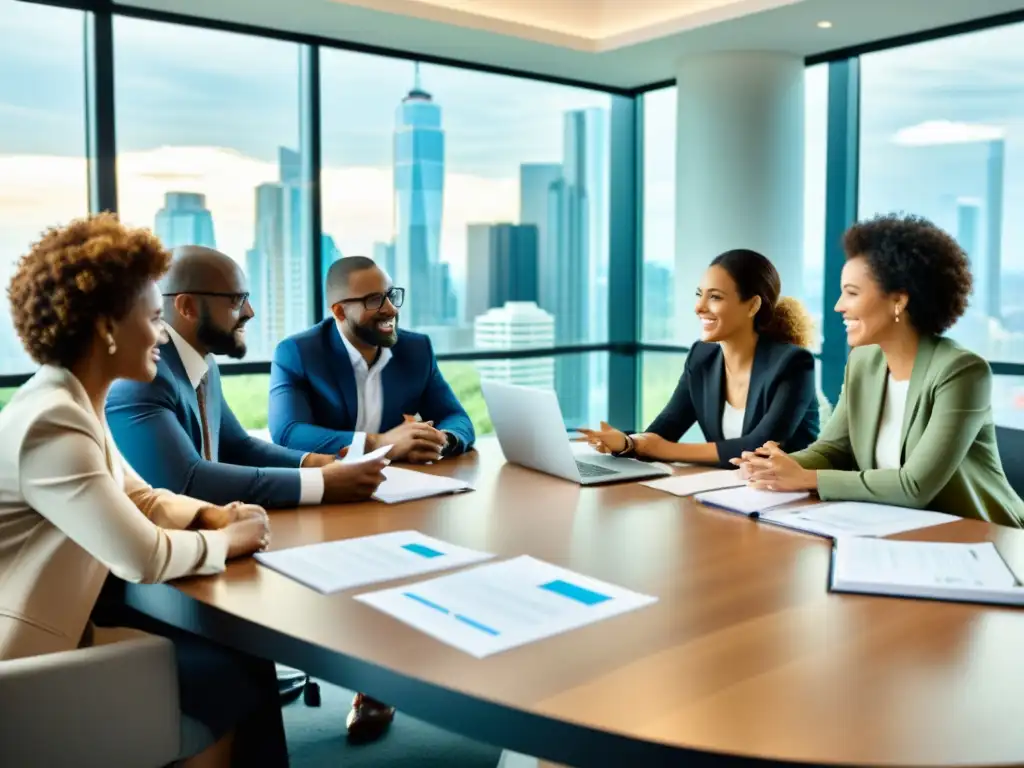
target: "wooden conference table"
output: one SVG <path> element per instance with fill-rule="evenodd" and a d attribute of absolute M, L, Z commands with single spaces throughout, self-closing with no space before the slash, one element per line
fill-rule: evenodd
<path fill-rule="evenodd" d="M 247 560 L 233 563 L 221 576 L 131 587 L 130 602 L 153 616 L 241 650 L 305 670 L 314 676 L 386 700 L 408 715 L 505 748 L 576 766 L 644 766 L 749 762 L 899 766 L 1024 764 L 1024 732 L 1020 720 L 1024 690 L 1024 612 L 1007 609 L 827 593 L 830 542 L 770 526 L 633 484 L 585 488 L 505 463 L 495 440 L 483 439 L 477 452 L 426 470 L 471 480 L 476 492 L 392 506 L 374 503 L 272 513 L 273 549 L 412 528 L 460 545 L 508 556 L 527 554 L 660 599 L 652 606 L 479 661 L 350 598 L 378 586 L 325 596 Z M 1024 532 L 964 520 L 904 537 L 951 541 L 994 540 L 1012 567 L 1024 574 Z"/>

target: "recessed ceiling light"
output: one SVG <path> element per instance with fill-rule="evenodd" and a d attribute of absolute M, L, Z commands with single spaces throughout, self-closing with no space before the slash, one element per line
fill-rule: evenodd
<path fill-rule="evenodd" d="M 832 28 L 833 25 L 831 21 L 824 20 L 817 22 L 817 27 L 823 29 L 827 29 Z"/>

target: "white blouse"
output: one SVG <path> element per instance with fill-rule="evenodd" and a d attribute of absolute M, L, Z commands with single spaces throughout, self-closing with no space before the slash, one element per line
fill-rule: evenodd
<path fill-rule="evenodd" d="M 875 446 L 875 466 L 879 469 L 898 469 L 902 466 L 901 457 L 902 428 L 910 381 L 895 381 L 890 373 L 887 380 L 885 399 Z"/>
<path fill-rule="evenodd" d="M 721 428 L 724 439 L 734 439 L 742 436 L 743 432 L 743 425 L 745 413 L 745 409 L 737 409 L 725 401 L 723 407 Z"/>

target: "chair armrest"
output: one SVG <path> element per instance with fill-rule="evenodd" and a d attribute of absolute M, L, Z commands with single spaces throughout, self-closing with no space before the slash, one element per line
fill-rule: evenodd
<path fill-rule="evenodd" d="M 168 639 L 128 629 L 96 629 L 92 647 L 0 662 L 0 765 L 25 767 L 69 768 L 121 766 L 128 768 L 157 768 L 174 762 L 178 756 L 180 737 L 179 699 L 174 645 Z"/>

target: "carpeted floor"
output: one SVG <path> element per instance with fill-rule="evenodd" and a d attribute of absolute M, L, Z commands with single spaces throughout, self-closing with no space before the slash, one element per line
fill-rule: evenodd
<path fill-rule="evenodd" d="M 417 768 L 496 768 L 501 754 L 499 749 L 438 728 L 398 712 L 389 732 L 380 740 L 369 745 L 350 746 L 345 737 L 345 719 L 353 694 L 347 690 L 321 682 L 322 707 L 316 708 L 307 707 L 300 698 L 284 707 L 283 713 L 291 759 L 291 768 Z"/>

